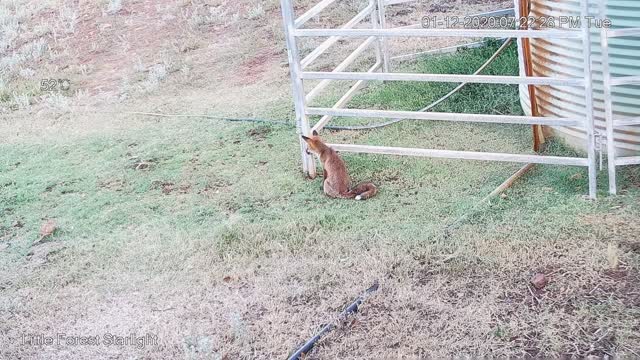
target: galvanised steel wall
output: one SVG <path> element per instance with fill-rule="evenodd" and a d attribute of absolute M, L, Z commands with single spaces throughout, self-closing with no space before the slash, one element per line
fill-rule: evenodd
<path fill-rule="evenodd" d="M 579 39 L 531 39 L 531 47 L 534 76 L 580 76 L 583 67 L 582 48 Z M 584 95 L 579 88 L 571 87 L 537 86 L 537 97 L 541 114 L 547 116 L 567 117 L 584 114 Z M 612 76 L 640 75 L 640 37 L 610 39 L 610 56 Z M 590 10 L 594 16 L 598 16 L 598 5 L 600 1 L 607 1 L 607 16 L 612 22 L 612 28 L 640 27 L 640 0 L 592 0 Z M 600 29 L 592 28 L 592 46 L 594 65 L 594 106 L 596 125 L 604 136 L 605 131 L 601 56 L 600 47 Z M 545 18 L 567 16 L 577 17 L 580 12 L 580 0 L 531 0 L 531 16 Z M 613 102 L 614 116 L 629 116 L 640 117 L 640 86 L 613 87 Z M 628 155 L 633 154 L 640 154 L 640 127 L 636 126 L 616 130 L 615 139 L 620 153 Z M 552 132 L 576 148 L 584 150 L 585 136 L 584 130 L 571 127 L 553 127 Z M 530 114 L 530 104 L 526 86 L 520 86 L 520 96 L 522 105 L 526 113 Z"/>

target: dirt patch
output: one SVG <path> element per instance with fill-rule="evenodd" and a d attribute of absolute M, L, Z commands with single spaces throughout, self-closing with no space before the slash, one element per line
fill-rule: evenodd
<path fill-rule="evenodd" d="M 247 136 L 252 138 L 257 141 L 261 141 L 265 140 L 272 131 L 271 127 L 265 126 L 261 126 L 250 129 L 246 133 Z"/>
<path fill-rule="evenodd" d="M 628 251 L 633 252 L 640 255 L 640 241 L 621 241 L 620 243 L 624 249 Z"/>
<path fill-rule="evenodd" d="M 158 162 L 158 159 L 154 158 L 152 158 L 147 160 L 143 160 L 135 159 L 133 163 L 130 167 L 131 168 L 135 170 L 140 170 L 147 171 L 152 169 L 154 165 Z"/>
<path fill-rule="evenodd" d="M 114 179 L 112 180 L 105 180 L 98 183 L 99 187 L 104 189 L 118 192 L 122 191 L 126 188 L 127 184 L 125 180 L 119 179 Z"/>
<path fill-rule="evenodd" d="M 545 302 L 566 311 L 575 311 L 578 302 L 586 302 L 594 304 L 605 303 L 609 300 L 614 300 L 626 305 L 636 304 L 640 298 L 640 274 L 634 269 L 621 267 L 613 269 L 604 269 L 598 273 L 577 274 L 572 272 L 561 270 L 551 276 L 549 287 L 535 292 L 537 303 Z"/>
<path fill-rule="evenodd" d="M 77 181 L 66 181 L 64 182 L 60 182 L 52 184 L 47 186 L 44 191 L 45 193 L 49 193 L 58 188 L 63 188 L 59 191 L 63 194 L 73 193 L 74 191 L 71 189 L 67 188 L 68 186 L 73 185 L 77 183 Z"/>
<path fill-rule="evenodd" d="M 116 93 L 124 78 L 132 76 L 136 62 L 140 59 L 150 65 L 162 62 L 158 55 L 167 50 L 172 41 L 177 41 L 186 37 L 175 30 L 187 27 L 187 19 L 181 18 L 166 10 L 175 8 L 175 1 L 170 0 L 150 1 L 139 1 L 125 2 L 121 10 L 111 14 L 104 13 L 106 9 L 91 2 L 80 2 L 75 10 L 78 18 L 77 28 L 73 33 L 56 41 L 55 50 L 73 49 L 78 65 L 91 69 L 90 76 L 81 76 L 74 79 L 74 86 L 88 91 L 92 95 L 103 93 Z M 43 16 L 56 16 L 47 11 Z"/>
<path fill-rule="evenodd" d="M 45 242 L 39 244 L 35 246 L 28 252 L 27 257 L 27 261 L 26 265 L 31 268 L 36 267 L 42 266 L 46 264 L 50 261 L 50 257 L 53 256 L 64 249 L 65 247 L 62 243 L 58 242 Z"/>
<path fill-rule="evenodd" d="M 207 197 L 211 197 L 217 194 L 221 194 L 221 189 L 222 189 L 226 186 L 217 186 L 209 184 L 207 184 L 203 189 L 198 192 L 198 194 L 203 195 Z"/>
<path fill-rule="evenodd" d="M 624 244 L 632 244 L 637 242 L 637 235 L 640 230 L 640 225 L 639 225 L 635 214 L 630 214 L 625 212 L 625 206 L 621 205 L 616 205 L 609 214 L 589 215 L 584 217 L 583 222 L 589 226 L 600 227 L 606 229 L 603 233 L 608 239 Z"/>
<path fill-rule="evenodd" d="M 241 63 L 237 72 L 238 79 L 237 82 L 238 85 L 247 85 L 255 83 L 264 77 L 265 73 L 272 70 L 270 69 L 276 65 L 278 65 L 277 61 L 281 60 L 282 56 L 282 52 L 275 52 L 269 49 L 265 49 L 256 55 Z"/>
<path fill-rule="evenodd" d="M 603 296 L 609 296 L 610 298 L 614 298 L 627 305 L 636 307 L 640 306 L 640 273 L 638 270 L 630 268 L 619 268 L 615 269 L 608 269 L 602 272 L 604 277 L 610 281 L 604 281 L 598 286 L 603 291 L 598 291 Z"/>
<path fill-rule="evenodd" d="M 428 273 L 415 279 L 419 286 L 410 295 L 404 293 L 406 286 L 387 282 L 394 290 L 389 293 L 376 296 L 363 306 L 355 325 L 341 330 L 323 343 L 316 354 L 317 358 L 331 357 L 341 351 L 362 355 L 372 351 L 394 351 L 410 356 L 421 356 L 432 357 L 439 353 L 436 346 L 445 342 L 458 349 L 458 353 L 475 354 L 486 351 L 503 353 L 511 348 L 518 348 L 529 356 L 535 356 L 549 352 L 548 336 L 536 322 L 535 317 L 545 318 L 545 331 L 557 332 L 561 329 L 550 330 L 554 327 L 586 314 L 579 314 L 578 309 L 584 309 L 585 305 L 606 307 L 611 300 L 622 306 L 636 306 L 638 285 L 630 285 L 638 281 L 637 274 L 624 275 L 625 280 L 608 280 L 605 274 L 594 277 L 595 283 L 588 284 L 579 292 L 564 292 L 563 288 L 569 286 L 562 274 L 555 274 L 555 284 L 550 284 L 550 289 L 529 291 L 526 280 L 519 278 L 506 279 L 491 273 L 470 274 L 465 270 L 460 277 L 442 273 L 438 274 Z M 571 357 L 604 356 L 614 354 L 620 345 L 614 328 L 575 323 L 577 333 L 570 335 L 573 345 L 558 349 L 564 356 Z M 482 344 L 468 341 L 480 333 L 486 333 L 488 343 Z M 380 344 L 370 348 L 372 342 L 368 338 L 374 338 Z M 428 331 L 433 338 L 417 335 Z M 598 284 L 602 287 L 594 291 L 590 286 Z M 571 281 L 583 281 L 583 277 L 577 279 L 569 276 Z M 593 324 L 594 317 L 583 321 Z M 479 328 L 469 328 L 470 323 Z M 359 340 L 367 344 L 358 344 Z M 411 340 L 406 336 L 412 334 Z M 448 336 L 455 337 L 444 340 Z"/>
<path fill-rule="evenodd" d="M 629 167 L 622 172 L 621 171 L 620 178 L 622 179 L 632 188 L 640 188 L 640 172 L 637 168 Z M 627 189 L 620 190 L 621 195 L 622 194 L 628 191 L 627 190 Z"/>
<path fill-rule="evenodd" d="M 191 192 L 191 185 L 187 184 L 177 185 L 171 182 L 159 181 L 154 181 L 151 185 L 151 189 L 160 189 L 163 194 L 168 195 L 172 193 L 176 192 L 180 194 L 186 194 Z"/>

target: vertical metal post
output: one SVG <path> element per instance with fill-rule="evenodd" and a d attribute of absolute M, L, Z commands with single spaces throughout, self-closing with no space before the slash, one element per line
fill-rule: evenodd
<path fill-rule="evenodd" d="M 603 83 L 604 89 L 604 97 L 607 147 L 608 159 L 608 170 L 609 192 L 613 195 L 617 194 L 616 177 L 616 151 L 614 135 L 613 111 L 612 106 L 611 83 L 610 84 L 611 77 L 609 59 L 609 49 L 607 28 L 601 27 L 600 36 L 602 59 Z M 605 2 L 600 2 L 599 7 L 599 14 L 602 19 L 606 18 L 606 6 Z"/>
<path fill-rule="evenodd" d="M 531 48 L 531 38 L 521 38 L 523 55 L 523 59 L 525 72 L 525 77 L 533 77 L 533 66 Z M 536 117 L 540 116 L 538 105 L 538 100 L 536 96 L 536 88 L 532 83 L 527 86 L 531 115 Z M 544 136 L 541 125 L 537 124 L 532 126 L 533 138 L 533 150 L 538 153 L 541 149 L 541 146 L 544 142 Z M 520 19 L 524 18 L 528 20 L 530 11 L 530 0 L 520 0 L 519 9 Z M 526 20 L 523 24 L 519 19 L 519 30 L 528 30 L 529 26 Z"/>
<path fill-rule="evenodd" d="M 518 57 L 521 60 L 518 62 L 519 68 L 519 75 L 524 77 L 526 74 L 524 56 L 523 43 L 522 38 L 516 38 L 517 45 Z M 523 0 L 514 0 L 514 14 L 516 26 L 517 29 L 520 29 L 520 19 L 522 15 L 520 11 L 520 2 Z M 528 85 L 519 85 L 519 87 L 525 87 Z"/>
<path fill-rule="evenodd" d="M 388 45 L 388 41 L 386 37 L 383 37 L 382 40 L 383 65 L 383 72 L 387 73 L 390 72 L 390 61 Z M 386 29 L 386 17 L 385 0 L 377 0 L 377 12 L 379 19 L 379 25 L 381 29 Z"/>
<path fill-rule="evenodd" d="M 379 22 L 379 14 L 375 4 L 375 0 L 369 0 L 370 5 L 375 9 L 371 13 L 371 24 L 373 29 L 380 29 Z M 376 64 L 380 64 L 383 60 L 382 37 L 377 37 L 376 39 L 375 46 Z"/>
<path fill-rule="evenodd" d="M 597 170 L 595 146 L 595 129 L 593 109 L 592 58 L 591 41 L 590 26 L 587 21 L 589 14 L 589 7 L 588 0 L 581 0 L 581 24 L 582 32 L 584 64 L 585 92 L 585 108 L 586 122 L 585 124 L 587 136 L 587 152 L 589 180 L 589 198 L 596 199 L 597 187 Z"/>
<path fill-rule="evenodd" d="M 303 172 L 311 178 L 316 177 L 316 167 L 315 160 L 306 151 L 306 144 L 301 135 L 309 136 L 310 130 L 308 119 L 305 112 L 305 98 L 303 81 L 300 75 L 302 69 L 296 39 L 294 34 L 295 28 L 295 23 L 294 10 L 292 0 L 281 0 L 281 4 L 284 26 L 285 37 L 288 50 L 288 58 L 292 82 L 292 92 L 295 108 L 297 130 L 299 137 L 301 155 L 303 168 Z"/>

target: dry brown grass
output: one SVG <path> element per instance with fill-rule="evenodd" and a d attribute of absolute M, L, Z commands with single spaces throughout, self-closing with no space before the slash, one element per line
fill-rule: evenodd
<path fill-rule="evenodd" d="M 529 227 L 515 226 L 504 232 L 493 227 L 506 228 L 510 222 L 470 225 L 454 233 L 444 244 L 403 245 L 402 239 L 385 236 L 363 237 L 356 232 L 341 235 L 319 228 L 312 230 L 293 224 L 282 232 L 294 237 L 305 231 L 303 243 L 297 251 L 282 250 L 284 237 L 265 238 L 260 227 L 244 225 L 243 234 L 256 242 L 265 241 L 267 255 L 222 254 L 210 247 L 207 237 L 178 234 L 167 236 L 173 229 L 161 226 L 143 231 L 133 242 L 113 247 L 116 252 L 107 258 L 80 245 L 51 256 L 38 268 L 24 268 L 3 280 L 3 306 L 6 341 L 3 351 L 6 357 L 87 358 L 123 355 L 156 358 L 281 358 L 301 343 L 376 278 L 381 280 L 381 289 L 367 301 L 354 321 L 329 334 L 310 358 L 374 358 L 507 357 L 634 356 L 638 351 L 637 309 L 640 304 L 637 247 L 636 233 L 606 239 L 596 234 L 613 234 L 616 228 L 586 219 L 578 234 L 554 228 L 553 220 L 538 223 L 557 236 L 528 238 Z M 141 349 L 114 347 L 80 347 L 64 346 L 44 348 L 17 345 L 15 341 L 26 332 L 64 332 L 68 334 L 101 334 L 107 331 L 117 334 L 158 334 L 162 344 Z M 528 279 L 537 271 L 547 272 L 551 283 L 541 291 L 529 290 Z M 620 244 L 620 266 L 610 270 L 606 245 L 611 241 Z M 626 225 L 638 219 L 637 209 L 631 214 L 610 214 L 609 218 Z M 122 234 L 113 234 L 111 239 L 122 239 Z"/>

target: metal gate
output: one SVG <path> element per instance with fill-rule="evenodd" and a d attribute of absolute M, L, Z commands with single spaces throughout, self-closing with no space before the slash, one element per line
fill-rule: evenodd
<path fill-rule="evenodd" d="M 614 118 L 613 114 L 612 87 L 626 85 L 640 85 L 640 76 L 625 76 L 611 77 L 609 50 L 609 38 L 640 36 L 640 28 L 628 28 L 612 30 L 602 27 L 600 35 L 602 53 L 603 75 L 607 144 L 608 160 L 609 192 L 615 195 L 617 192 L 617 166 L 636 165 L 640 164 L 640 156 L 617 156 L 614 135 L 616 129 L 623 127 L 640 125 L 640 118 Z M 600 8 L 600 16 L 606 16 L 606 5 L 601 1 Z"/>
<path fill-rule="evenodd" d="M 281 0 L 292 82 L 298 134 L 309 135 L 312 130 L 321 130 L 333 117 L 398 118 L 419 120 L 538 125 L 583 127 L 587 134 L 587 157 L 573 157 L 428 149 L 348 144 L 328 144 L 337 151 L 348 152 L 419 156 L 437 158 L 461 159 L 563 165 L 587 167 L 589 176 L 589 198 L 596 199 L 596 159 L 593 111 L 591 43 L 589 26 L 586 21 L 581 21 L 581 29 L 517 30 L 395 28 L 386 28 L 385 7 L 406 2 L 406 0 L 373 0 L 351 20 L 338 29 L 304 29 L 303 25 L 337 0 L 323 0 L 295 19 L 292 0 Z M 392 37 L 431 37 L 522 38 L 577 38 L 583 40 L 584 76 L 579 78 L 504 76 L 435 74 L 395 73 L 389 71 L 389 54 L 385 40 Z M 584 87 L 586 110 L 585 118 L 568 118 L 454 113 L 355 109 L 344 109 L 345 105 L 369 81 L 410 81 L 433 82 L 542 85 Z M 365 38 L 363 42 L 331 72 L 304 71 L 312 62 L 342 38 Z M 330 108 L 309 107 L 307 103 L 334 80 L 351 80 L 357 82 Z M 345 72 L 347 68 L 370 46 L 375 46 L 377 63 L 365 72 Z M 321 37 L 327 39 L 301 60 L 296 39 L 304 37 Z M 306 153 L 306 144 L 300 137 L 300 148 L 304 172 L 314 178 L 316 171 L 315 160 Z M 303 85 L 303 80 L 323 80 L 306 95 Z M 581 0 L 581 16 L 584 20 L 588 15 L 588 0 Z M 311 127 L 308 120 L 308 115 L 321 115 L 320 121 Z M 370 18 L 369 28 L 353 28 Z"/>

